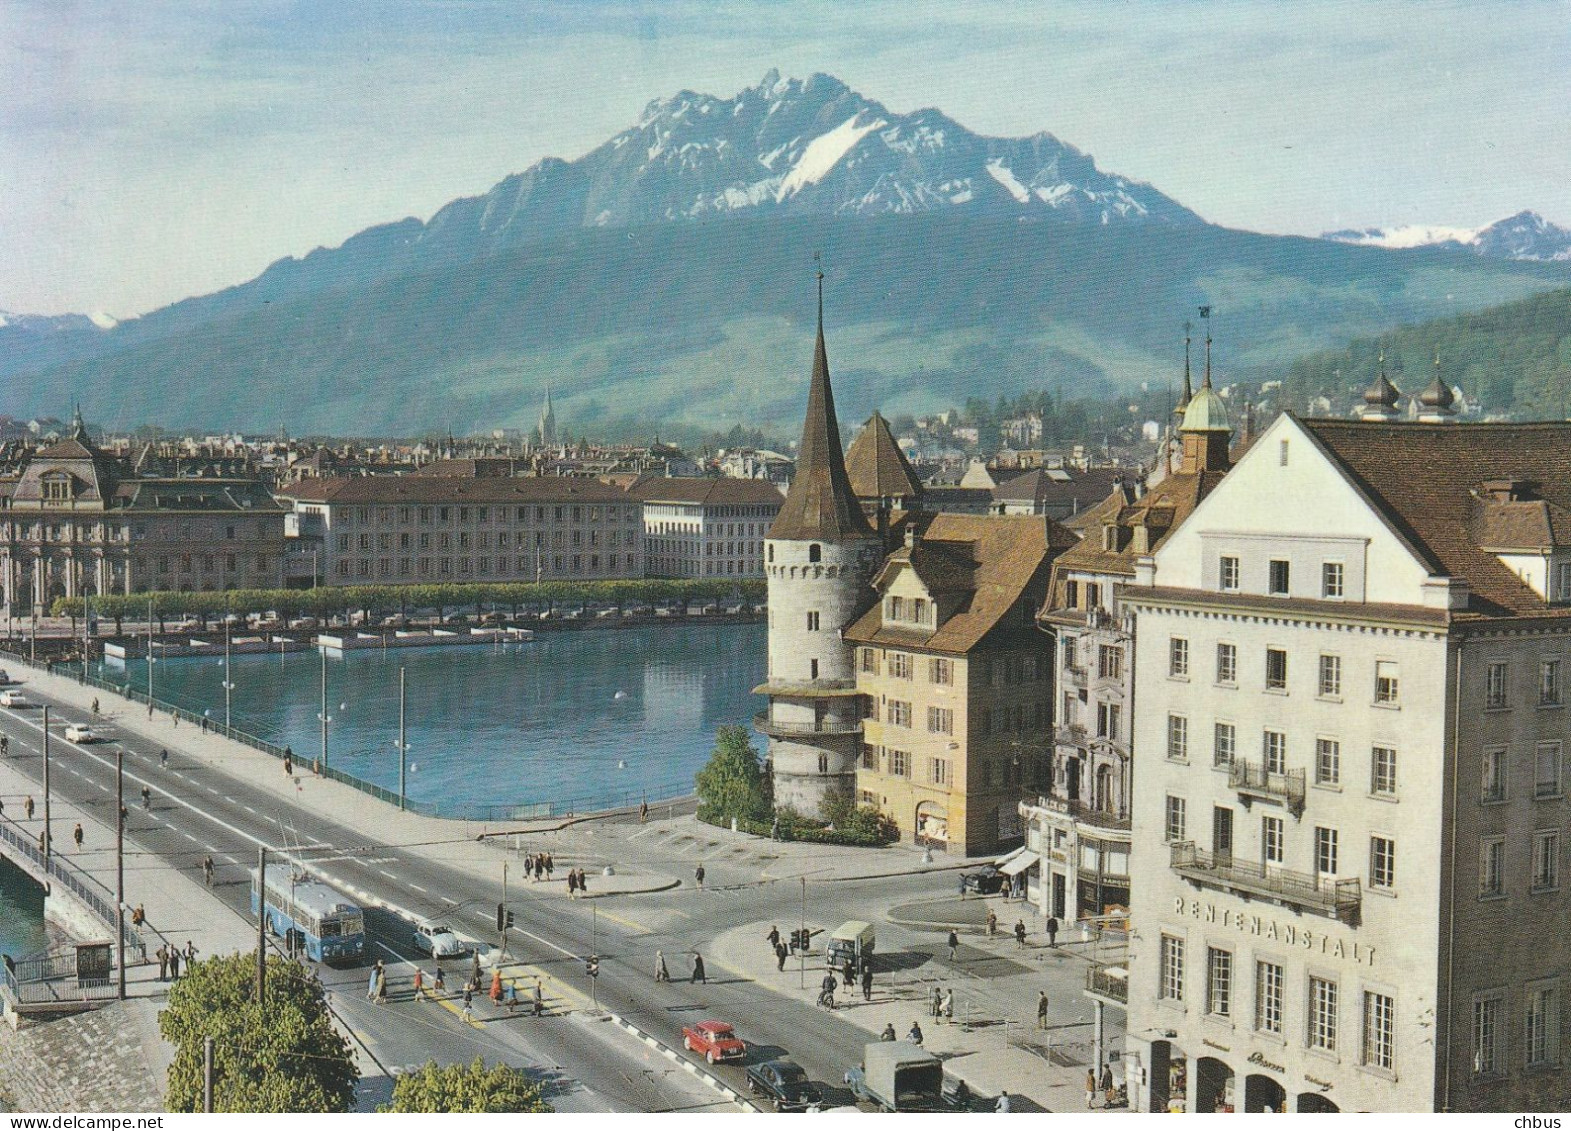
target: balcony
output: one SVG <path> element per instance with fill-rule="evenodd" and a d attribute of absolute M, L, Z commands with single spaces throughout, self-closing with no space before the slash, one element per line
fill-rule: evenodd
<path fill-rule="evenodd" d="M 1272 771 L 1260 764 L 1236 759 L 1229 770 L 1229 786 L 1240 794 L 1247 804 L 1250 799 L 1257 798 L 1284 804 L 1296 818 L 1303 812 L 1306 794 L 1306 778 L 1304 770 Z"/>
<path fill-rule="evenodd" d="M 1040 795 L 1035 802 L 1036 807 L 1048 812 L 1067 816 L 1082 824 L 1091 825 L 1102 829 L 1128 831 L 1132 828 L 1128 813 L 1119 814 L 1097 809 L 1078 800 L 1067 799 L 1051 795 Z"/>
<path fill-rule="evenodd" d="M 1054 738 L 1057 743 L 1064 745 L 1083 746 L 1087 738 L 1087 732 L 1085 726 L 1077 723 L 1058 727 L 1054 733 Z"/>
<path fill-rule="evenodd" d="M 756 713 L 753 720 L 754 729 L 766 735 L 783 739 L 802 738 L 811 738 L 824 735 L 846 735 L 862 733 L 862 721 L 817 720 L 807 719 L 788 721 L 772 720 L 768 711 Z"/>
<path fill-rule="evenodd" d="M 1361 883 L 1359 879 L 1339 879 L 1298 872 L 1239 860 L 1228 853 L 1217 854 L 1200 850 L 1190 840 L 1170 845 L 1172 869 L 1195 885 L 1212 887 L 1329 917 L 1351 925 L 1357 925 L 1361 906 Z"/>
<path fill-rule="evenodd" d="M 1065 665 L 1063 669 L 1065 680 L 1072 687 L 1083 689 L 1088 686 L 1088 673 L 1084 667 L 1072 665 Z"/>
<path fill-rule="evenodd" d="M 1085 992 L 1089 995 L 1120 1006 L 1127 1005 L 1128 995 L 1128 967 L 1093 964 L 1087 968 Z"/>

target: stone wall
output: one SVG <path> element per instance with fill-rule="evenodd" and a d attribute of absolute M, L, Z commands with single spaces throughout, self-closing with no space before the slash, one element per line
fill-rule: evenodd
<path fill-rule="evenodd" d="M 159 1059 L 164 1045 L 157 1035 L 158 1002 L 144 999 L 113 1003 L 98 1010 L 42 1022 L 25 1023 L 18 1030 L 0 1024 L 0 1090 L 18 1112 L 162 1112 L 166 1067 Z"/>

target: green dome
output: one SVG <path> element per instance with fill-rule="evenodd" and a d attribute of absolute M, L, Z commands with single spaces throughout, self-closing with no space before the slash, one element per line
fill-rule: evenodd
<path fill-rule="evenodd" d="M 1208 385 L 1204 385 L 1193 396 L 1184 412 L 1181 429 L 1186 432 L 1231 431 L 1227 410 L 1222 398 Z"/>

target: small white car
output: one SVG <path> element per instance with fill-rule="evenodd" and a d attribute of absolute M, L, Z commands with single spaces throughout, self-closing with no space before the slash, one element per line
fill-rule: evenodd
<path fill-rule="evenodd" d="M 99 737 L 88 724 L 73 723 L 67 725 L 64 729 L 64 735 L 67 741 L 80 744 L 92 743 L 99 740 Z"/>
<path fill-rule="evenodd" d="M 7 690 L 0 693 L 0 707 L 15 709 L 31 707 L 33 703 L 29 702 L 20 690 Z"/>
<path fill-rule="evenodd" d="M 429 954 L 434 958 L 451 957 L 463 954 L 467 949 L 464 945 L 447 925 L 439 921 L 427 921 L 417 924 L 414 931 L 413 944 L 416 949 Z"/>
<path fill-rule="evenodd" d="M 7 671 L 0 667 L 0 686 L 8 685 L 14 682 Z"/>

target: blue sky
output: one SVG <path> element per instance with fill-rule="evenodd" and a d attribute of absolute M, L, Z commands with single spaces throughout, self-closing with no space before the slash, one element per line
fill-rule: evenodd
<path fill-rule="evenodd" d="M 363 227 L 413 214 L 424 219 L 452 197 L 476 194 L 547 155 L 575 158 L 634 121 L 647 101 L 687 88 L 729 97 L 773 67 L 790 76 L 825 70 L 898 112 L 934 105 L 976 132 L 1010 136 L 1047 130 L 1093 155 L 1102 168 L 1147 181 L 1218 224 L 1305 235 L 1340 227 L 1420 223 L 1477 227 L 1527 207 L 1571 224 L 1571 3 L 1547 2 L 1145 0 L 1018 4 L 894 2 L 693 3 L 379 2 L 236 0 L 206 4 L 3 0 L 0 24 L 0 310 L 36 313 L 104 311 L 123 317 L 250 278 L 275 259 L 338 243 Z"/>

